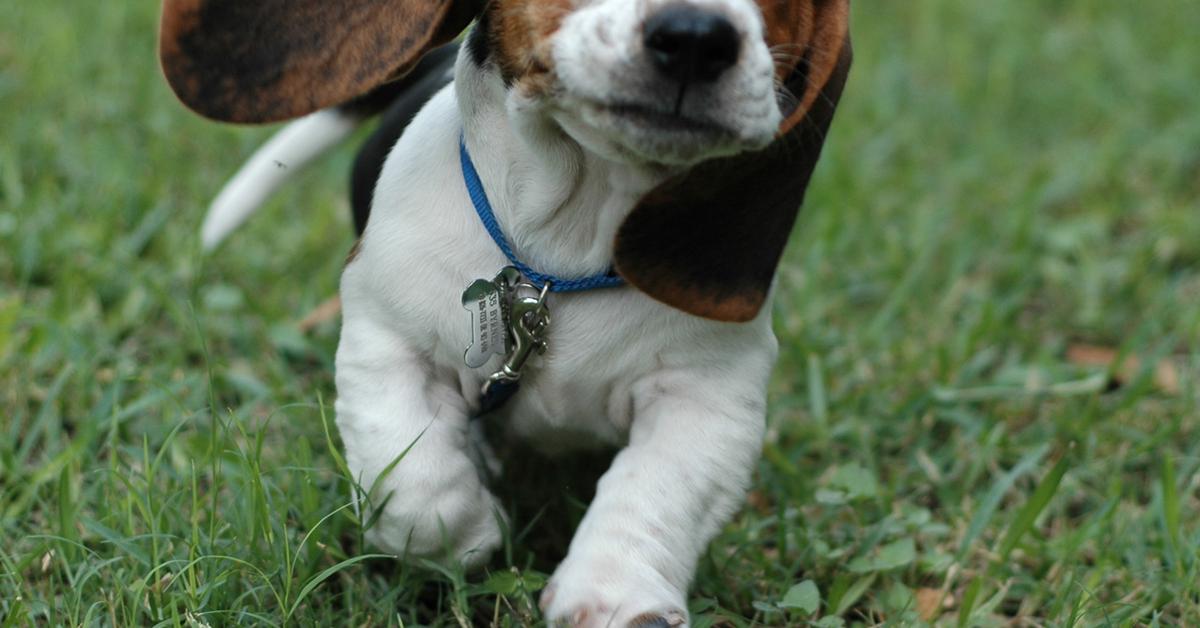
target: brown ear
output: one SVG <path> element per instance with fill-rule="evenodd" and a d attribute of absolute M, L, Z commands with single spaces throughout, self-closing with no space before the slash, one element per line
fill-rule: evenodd
<path fill-rule="evenodd" d="M 616 270 L 639 290 L 664 303 L 696 315 L 716 320 L 741 322 L 753 319 L 762 307 L 831 122 L 851 64 L 852 50 L 844 30 L 835 47 L 821 51 L 829 56 L 829 62 L 820 64 L 814 51 L 798 64 L 785 85 L 799 97 L 799 106 L 785 118 L 782 136 L 761 151 L 701 163 L 680 179 L 654 190 L 632 211 L 618 231 L 614 252 Z"/>
<path fill-rule="evenodd" d="M 164 0 L 160 34 L 160 59 L 169 84 L 186 106 L 207 117 L 228 122 L 268 122 L 291 118 L 342 103 L 404 73 L 428 50 L 455 37 L 475 15 L 474 0 Z"/>
<path fill-rule="evenodd" d="M 846 60 L 846 68 L 842 68 L 842 54 L 849 51 L 849 0 L 814 0 L 811 4 L 793 1 L 772 3 L 775 11 L 783 13 L 774 15 L 764 8 L 767 25 L 767 42 L 771 49 L 783 53 L 794 52 L 795 47 L 787 43 L 802 38 L 808 42 L 802 56 L 789 56 L 793 62 L 790 67 L 778 67 L 779 77 L 797 99 L 784 112 L 784 119 L 780 127 L 781 133 L 787 133 L 806 116 L 837 71 L 848 71 L 849 59 Z M 787 14 L 789 10 L 803 9 L 807 5 L 812 11 L 799 16 Z"/>

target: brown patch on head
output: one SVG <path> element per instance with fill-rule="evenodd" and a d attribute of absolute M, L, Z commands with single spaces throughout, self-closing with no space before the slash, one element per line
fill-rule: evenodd
<path fill-rule="evenodd" d="M 553 79 L 553 65 L 550 40 L 560 27 L 563 19 L 572 9 L 571 0 L 495 0 L 489 5 L 487 19 L 497 64 L 505 81 L 528 94 L 543 93 L 549 88 Z"/>
<path fill-rule="evenodd" d="M 160 59 L 169 83 L 183 102 L 201 114 L 219 120 L 237 122 L 263 122 L 287 119 L 344 102 L 407 71 L 426 51 L 455 37 L 475 14 L 469 0 L 171 0 L 164 0 L 160 32 Z"/>

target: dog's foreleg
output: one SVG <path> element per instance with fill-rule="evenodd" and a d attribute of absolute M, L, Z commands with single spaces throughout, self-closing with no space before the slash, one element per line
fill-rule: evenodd
<path fill-rule="evenodd" d="M 337 357 L 337 421 L 346 452 L 346 462 L 362 488 L 371 495 L 359 514 L 368 522 L 378 510 L 378 519 L 366 533 L 367 541 L 398 556 L 456 560 L 470 566 L 483 563 L 500 544 L 502 514 L 496 501 L 480 480 L 479 471 L 468 454 L 468 419 L 462 398 L 449 382 L 436 381 L 426 360 L 384 325 L 375 324 L 349 300 Z"/>
<path fill-rule="evenodd" d="M 656 382 L 640 400 L 635 393 L 635 416 L 628 446 L 619 453 L 599 484 L 597 494 L 541 601 L 549 621 L 576 626 L 678 626 L 687 624 L 686 594 L 699 557 L 706 546 L 742 501 L 761 448 L 764 429 L 763 391 L 715 399 L 701 391 L 722 390 L 714 384 L 680 386 L 678 374 L 671 382 Z M 687 389 L 682 395 L 662 391 Z"/>

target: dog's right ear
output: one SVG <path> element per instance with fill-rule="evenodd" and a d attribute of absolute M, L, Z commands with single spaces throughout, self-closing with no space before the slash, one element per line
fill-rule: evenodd
<path fill-rule="evenodd" d="M 163 70 L 171 87 L 186 106 L 209 118 L 231 122 L 271 122 L 295 117 L 342 103 L 408 71 L 425 52 L 456 37 L 478 13 L 479 0 L 164 0 L 159 49 Z"/>

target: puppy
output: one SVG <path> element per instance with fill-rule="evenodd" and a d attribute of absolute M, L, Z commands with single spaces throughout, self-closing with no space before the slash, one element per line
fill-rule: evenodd
<path fill-rule="evenodd" d="M 468 0 L 165 0 L 160 51 L 168 81 L 186 104 L 207 117 L 240 123 L 280 120 L 324 110 L 283 131 L 273 151 L 307 157 L 349 132 L 369 100 L 398 102 L 357 166 L 356 214 L 365 228 L 342 276 L 343 325 L 336 359 L 337 419 L 350 467 L 384 510 L 367 535 L 373 544 L 400 555 L 483 564 L 501 543 L 505 514 L 482 480 L 482 463 L 473 453 L 471 422 L 482 415 L 553 455 L 596 444 L 620 448 L 541 601 L 548 622 L 578 626 L 686 626 L 686 595 L 700 554 L 743 499 L 763 441 L 768 376 L 778 352 L 769 317 L 773 278 L 849 70 L 848 0 L 492 0 L 483 7 Z M 254 183 L 262 164 L 244 170 L 205 228 L 209 245 L 219 239 L 278 182 Z M 447 52 L 421 57 L 457 36 L 473 18 L 478 20 L 456 55 L 449 85 Z"/>

